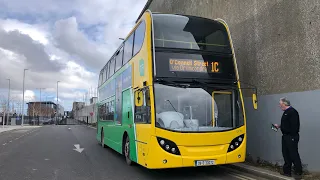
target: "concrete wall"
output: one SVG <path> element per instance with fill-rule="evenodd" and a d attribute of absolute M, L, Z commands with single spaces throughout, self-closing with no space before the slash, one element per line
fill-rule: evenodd
<path fill-rule="evenodd" d="M 281 113 L 277 105 L 280 97 L 287 96 L 300 113 L 301 117 L 301 132 L 300 151 L 303 163 L 307 165 L 309 171 L 320 171 L 320 157 L 316 153 L 320 147 L 317 140 L 320 135 L 317 131 L 320 127 L 319 103 L 316 99 L 320 99 L 320 53 L 320 0 L 270 0 L 266 1 L 258 0 L 153 0 L 149 9 L 156 12 L 178 13 L 205 17 L 210 19 L 221 18 L 228 23 L 233 40 L 238 64 L 240 80 L 258 86 L 259 111 L 252 110 L 252 104 L 250 98 L 246 103 L 248 119 L 248 153 L 253 157 L 276 163 L 282 163 L 281 146 L 281 135 L 270 130 L 271 123 L 280 123 Z"/>
<path fill-rule="evenodd" d="M 84 106 L 80 109 L 74 111 L 74 119 L 81 121 L 87 122 L 87 117 L 88 119 L 88 123 L 91 124 L 96 123 L 97 121 L 97 109 L 95 104 L 91 104 L 91 105 Z M 90 112 L 93 112 L 93 116 L 90 116 Z"/>

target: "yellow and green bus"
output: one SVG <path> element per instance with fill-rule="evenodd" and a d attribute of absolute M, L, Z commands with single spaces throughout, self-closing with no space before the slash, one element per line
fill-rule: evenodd
<path fill-rule="evenodd" d="M 98 120 L 96 138 L 103 147 L 109 147 L 123 155 L 128 165 L 135 163 L 150 169 L 204 166 L 244 162 L 246 154 L 246 118 L 236 61 L 229 30 L 227 24 L 221 19 L 214 20 L 193 16 L 174 14 L 153 13 L 147 9 L 137 22 L 135 26 L 100 72 L 99 81 Z M 258 105 L 255 99 L 254 108 Z"/>

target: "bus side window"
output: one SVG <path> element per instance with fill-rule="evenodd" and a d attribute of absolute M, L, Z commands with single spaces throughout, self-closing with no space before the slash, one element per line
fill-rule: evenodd
<path fill-rule="evenodd" d="M 106 120 L 106 108 L 105 110 L 106 104 L 101 104 L 103 105 L 99 105 L 99 119 L 102 120 Z"/>
<path fill-rule="evenodd" d="M 136 106 L 135 104 L 135 123 L 142 123 L 151 124 L 151 115 L 150 96 L 150 92 L 148 87 L 145 91 L 142 91 L 144 97 L 143 98 L 144 102 L 142 106 Z"/>
<path fill-rule="evenodd" d="M 106 105 L 105 110 L 106 108 L 106 115 L 105 119 L 108 120 L 110 119 L 108 119 L 109 115 L 109 102 L 107 102 Z"/>
<path fill-rule="evenodd" d="M 134 43 L 133 50 L 133 56 L 135 56 L 141 49 L 144 41 L 145 33 L 145 28 L 146 26 L 144 21 L 142 21 L 135 31 Z"/>
<path fill-rule="evenodd" d="M 110 109 L 110 116 L 109 120 L 112 120 L 113 122 L 114 118 L 114 101 L 113 99 L 110 103 L 111 108 Z"/>
<path fill-rule="evenodd" d="M 124 50 L 123 59 L 123 63 L 122 63 L 123 65 L 127 63 L 132 57 L 133 49 L 133 43 L 134 33 L 132 33 L 129 38 L 125 41 Z"/>

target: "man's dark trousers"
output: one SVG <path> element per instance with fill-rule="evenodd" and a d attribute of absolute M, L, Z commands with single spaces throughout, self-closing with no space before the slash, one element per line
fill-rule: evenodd
<path fill-rule="evenodd" d="M 282 138 L 282 151 L 285 163 L 283 167 L 283 172 L 286 174 L 291 174 L 292 164 L 292 163 L 294 164 L 295 172 L 295 173 L 300 174 L 302 173 L 302 169 L 301 160 L 298 151 L 299 134 L 295 134 L 297 135 L 283 135 Z"/>

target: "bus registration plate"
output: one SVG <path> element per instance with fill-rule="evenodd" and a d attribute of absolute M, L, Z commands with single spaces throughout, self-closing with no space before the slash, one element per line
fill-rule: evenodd
<path fill-rule="evenodd" d="M 195 165 L 198 166 L 206 166 L 215 165 L 215 161 L 213 160 L 201 160 L 199 161 L 195 161 Z"/>

